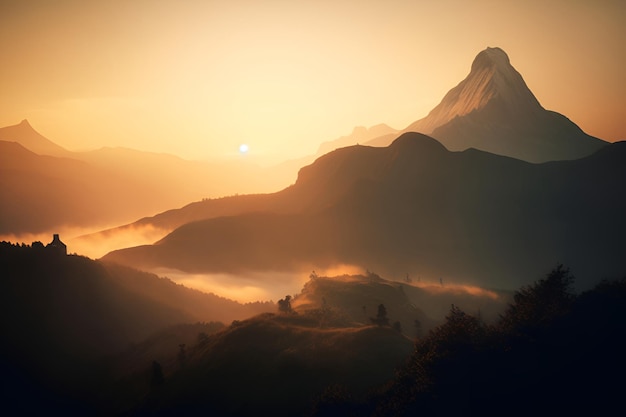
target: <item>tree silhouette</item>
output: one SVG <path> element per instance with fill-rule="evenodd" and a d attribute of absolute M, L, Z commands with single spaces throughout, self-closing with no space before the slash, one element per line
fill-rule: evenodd
<path fill-rule="evenodd" d="M 285 298 L 278 301 L 278 306 L 279 312 L 285 313 L 289 313 L 293 312 L 292 307 L 290 302 L 292 297 L 290 295 L 286 295 Z"/>
<path fill-rule="evenodd" d="M 416 336 L 417 338 L 421 337 L 422 333 L 422 324 L 420 320 L 416 319 L 414 321 L 414 327 L 416 332 Z"/>
<path fill-rule="evenodd" d="M 576 296 L 572 290 L 574 279 L 569 270 L 562 265 L 559 265 L 544 278 L 538 281 L 534 285 L 523 287 L 514 294 L 514 301 L 501 318 L 501 327 L 510 330 L 515 328 L 523 332 L 533 332 L 550 323 L 555 319 L 568 313 Z"/>
<path fill-rule="evenodd" d="M 400 333 L 402 333 L 402 327 L 400 321 L 395 321 L 393 324 L 393 329 Z"/>
<path fill-rule="evenodd" d="M 378 310 L 376 318 L 370 318 L 371 322 L 380 326 L 388 326 L 389 324 L 389 319 L 387 316 L 387 311 L 384 305 L 380 304 L 378 307 Z"/>
<path fill-rule="evenodd" d="M 623 353 L 626 349 L 626 277 L 616 282 L 604 281 L 591 290 L 575 296 L 571 287 L 573 279 L 568 270 L 559 265 L 543 279 L 516 292 L 513 302 L 497 323 L 485 324 L 480 317 L 463 312 L 458 306 L 452 305 L 444 323 L 418 339 L 410 359 L 396 371 L 394 380 L 381 390 L 381 394 L 366 401 L 362 411 L 352 415 L 398 416 L 421 415 L 452 416 L 488 416 L 505 415 L 519 417 L 531 415 L 608 415 L 621 406 L 623 386 L 614 382 L 613 375 L 623 375 L 626 369 Z M 336 415 L 349 415 L 349 407 L 360 404 L 352 399 L 336 396 L 327 405 L 338 411 Z M 415 319 L 416 331 L 423 332 L 421 324 Z"/>
<path fill-rule="evenodd" d="M 155 360 L 153 360 L 151 368 L 151 387 L 154 388 L 160 386 L 164 383 L 164 377 L 162 369 L 160 363 Z"/>
<path fill-rule="evenodd" d="M 187 358 L 186 351 L 186 345 L 184 344 L 179 344 L 179 351 L 178 356 L 177 356 L 180 367 L 182 368 L 185 366 Z"/>
<path fill-rule="evenodd" d="M 205 332 L 199 332 L 197 336 L 197 341 L 199 346 L 205 346 L 209 341 L 209 337 L 207 333 Z"/>

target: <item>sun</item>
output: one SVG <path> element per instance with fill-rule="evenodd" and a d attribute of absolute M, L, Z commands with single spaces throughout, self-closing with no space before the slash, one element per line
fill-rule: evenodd
<path fill-rule="evenodd" d="M 246 154 L 249 150 L 249 146 L 246 144 L 241 144 L 239 147 L 239 152 L 242 154 Z"/>

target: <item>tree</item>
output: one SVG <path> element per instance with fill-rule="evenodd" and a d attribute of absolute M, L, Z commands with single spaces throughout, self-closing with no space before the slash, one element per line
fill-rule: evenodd
<path fill-rule="evenodd" d="M 416 333 L 416 337 L 419 338 L 421 337 L 422 333 L 422 324 L 420 320 L 416 319 L 414 321 L 414 326 Z"/>
<path fill-rule="evenodd" d="M 451 372 L 458 363 L 475 354 L 477 350 L 489 344 L 485 342 L 489 334 L 489 328 L 481 320 L 476 317 L 466 313 L 452 303 L 450 311 L 446 317 L 444 323 L 433 330 L 424 338 L 418 340 L 416 344 L 416 352 L 418 352 L 420 358 L 429 358 L 428 361 L 437 360 L 441 364 L 446 363 L 445 368 Z M 438 372 L 444 372 L 442 367 Z"/>
<path fill-rule="evenodd" d="M 151 373 L 151 386 L 154 388 L 160 386 L 164 383 L 164 377 L 162 369 L 160 363 L 155 360 L 152 362 Z"/>
<path fill-rule="evenodd" d="M 278 301 L 278 306 L 279 312 L 284 313 L 289 313 L 293 312 L 292 307 L 290 302 L 292 297 L 290 295 L 286 295 L 285 298 Z"/>
<path fill-rule="evenodd" d="M 378 310 L 376 318 L 370 318 L 371 322 L 380 326 L 388 326 L 389 324 L 389 319 L 387 316 L 387 311 L 384 305 L 380 304 L 378 307 Z"/>
<path fill-rule="evenodd" d="M 392 326 L 394 330 L 395 330 L 399 333 L 402 333 L 402 327 L 400 321 L 395 321 Z"/>
<path fill-rule="evenodd" d="M 186 345 L 184 344 L 179 344 L 179 348 L 178 359 L 180 367 L 182 368 L 185 366 L 187 357 L 186 352 Z"/>
<path fill-rule="evenodd" d="M 204 346 L 209 343 L 209 338 L 208 334 L 204 332 L 200 332 L 197 336 L 197 341 L 199 346 Z"/>
<path fill-rule="evenodd" d="M 514 301 L 502 317 L 502 327 L 509 330 L 516 328 L 522 332 L 533 331 L 543 327 L 555 319 L 568 313 L 575 298 L 572 288 L 574 280 L 568 269 L 560 264 L 544 278 L 515 292 Z"/>

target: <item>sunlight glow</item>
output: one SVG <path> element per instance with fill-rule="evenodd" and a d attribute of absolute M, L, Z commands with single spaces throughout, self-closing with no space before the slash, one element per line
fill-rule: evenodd
<path fill-rule="evenodd" d="M 383 122 L 399 130 L 425 115 L 467 74 L 474 55 L 488 46 L 500 46 L 506 51 L 544 107 L 560 111 L 591 135 L 612 141 L 623 139 L 624 54 L 620 54 L 625 9 L 619 1 L 598 7 L 595 2 L 556 0 L 548 10 L 541 2 L 493 6 L 491 1 L 464 2 L 448 0 L 423 6 L 422 2 L 400 2 L 391 7 L 384 2 L 268 2 L 202 2 L 124 2 L 124 8 L 111 7 L 107 2 L 62 2 L 35 8 L 28 2 L 16 2 L 11 10 L 0 14 L 0 49 L 5 63 L 0 81 L 0 127 L 28 118 L 49 138 L 71 150 L 118 146 L 173 154 L 189 159 L 227 156 L 240 145 L 241 137 L 254 137 L 277 162 L 314 153 L 321 142 L 337 138 L 359 125 L 372 126 Z M 568 36 L 546 38 L 545 33 L 562 33 Z M 424 17 L 421 25 L 414 25 L 415 15 Z M 588 29 L 579 33 L 570 29 L 583 26 Z"/>
<path fill-rule="evenodd" d="M 299 292 L 307 279 L 304 273 L 294 273 L 270 271 L 258 272 L 252 272 L 240 275 L 227 273 L 191 273 L 169 268 L 153 268 L 151 272 L 161 277 L 165 277 L 179 284 L 201 291 L 215 294 L 242 303 L 261 301 L 276 301 L 282 298 L 287 294 L 295 294 Z"/>

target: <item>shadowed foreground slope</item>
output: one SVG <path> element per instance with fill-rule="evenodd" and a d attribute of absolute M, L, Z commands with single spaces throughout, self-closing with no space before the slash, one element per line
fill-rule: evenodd
<path fill-rule="evenodd" d="M 307 315 L 263 315 L 231 325 L 228 329 L 211 337 L 203 344 L 187 350 L 186 361 L 181 369 L 165 377 L 162 385 L 153 388 L 146 400 L 136 411 L 140 414 L 163 413 L 182 413 L 186 415 L 221 415 L 244 416 L 263 415 L 286 416 L 304 415 L 320 395 L 330 386 L 341 386 L 358 395 L 364 395 L 370 389 L 392 377 L 394 368 L 402 363 L 413 349 L 411 341 L 389 327 L 370 326 L 355 328 L 334 328 L 331 321 L 328 328 L 319 328 L 318 317 Z"/>
<path fill-rule="evenodd" d="M 428 304 L 448 303 L 451 299 L 473 310 L 480 306 L 504 311 L 504 300 L 455 290 L 447 290 L 441 294 L 405 283 L 391 282 L 375 275 L 362 276 L 321 277 L 312 274 L 310 281 L 291 300 L 290 307 L 277 314 L 265 314 L 243 321 L 236 321 L 227 329 L 186 347 L 184 357 L 172 355 L 162 362 L 163 378 L 158 384 L 149 386 L 145 373 L 121 380 L 109 394 L 112 399 L 122 398 L 129 390 L 133 391 L 126 404 L 118 402 L 119 409 L 127 409 L 138 415 L 166 414 L 244 416 L 267 415 L 303 416 L 308 414 L 317 401 L 343 393 L 358 397 L 364 396 L 393 377 L 395 369 L 403 363 L 410 353 L 415 333 L 415 320 L 420 324 L 420 334 L 426 334 L 441 318 L 431 319 L 407 297 L 408 293 L 413 298 L 429 299 Z M 383 304 L 386 308 L 387 324 L 371 325 L 378 319 L 377 308 Z"/>
<path fill-rule="evenodd" d="M 82 390 L 93 390 L 92 384 L 98 382 L 100 368 L 99 361 L 105 356 L 118 352 L 158 331 L 177 324 L 239 319 L 275 308 L 269 302 L 244 305 L 212 295 L 189 289 L 153 275 L 123 267 L 111 266 L 79 256 L 67 256 L 36 245 L 21 246 L 0 242 L 0 268 L 2 275 L 0 282 L 0 322 L 2 330 L 0 337 L 0 368 L 9 385 L 3 393 L 4 402 L 15 406 L 38 407 L 50 401 L 61 409 L 82 409 L 81 401 L 93 395 Z"/>
<path fill-rule="evenodd" d="M 401 282 L 384 279 L 373 273 L 366 275 L 346 275 L 334 277 L 312 276 L 299 293 L 294 296 L 292 303 L 294 309 L 299 312 L 305 312 L 311 310 L 322 310 L 334 312 L 353 325 L 364 325 L 371 324 L 371 318 L 376 315 L 378 305 L 383 304 L 386 308 L 390 325 L 397 325 L 403 334 L 412 338 L 426 334 L 429 330 L 443 322 L 451 304 L 458 306 L 469 312 L 480 313 L 485 321 L 490 322 L 496 319 L 504 310 L 511 297 L 509 292 L 485 290 L 479 288 L 448 285 L 444 286 L 419 282 Z M 420 322 L 417 329 L 415 321 Z"/>
<path fill-rule="evenodd" d="M 499 320 L 488 322 L 453 305 L 444 323 L 414 341 L 404 324 L 414 318 L 429 323 L 421 311 L 423 304 L 448 301 L 455 295 L 461 305 L 474 309 L 478 305 L 503 305 L 490 291 L 437 293 L 429 287 L 387 281 L 377 276 L 312 277 L 299 295 L 279 302 L 281 314 L 267 313 L 234 322 L 228 327 L 205 323 L 169 325 L 178 320 L 186 321 L 198 307 L 192 297 L 181 298 L 171 286 L 173 299 L 151 297 L 152 290 L 134 293 L 114 280 L 104 264 L 78 257 L 44 253 L 44 249 L 1 244 L 0 263 L 8 273 L 2 293 L 2 352 L 0 366 L 9 386 L 1 392 L 4 404 L 25 414 L 44 412 L 71 415 L 138 415 L 297 416 L 320 415 L 399 416 L 420 414 L 449 416 L 483 415 L 573 414 L 578 408 L 590 413 L 607 411 L 619 403 L 619 387 L 609 375 L 626 372 L 624 359 L 625 281 L 605 282 L 576 297 L 569 272 L 561 266 L 536 284 L 519 290 Z M 139 274 L 136 280 L 150 285 L 150 274 Z M 359 304 L 366 305 L 369 318 L 359 312 Z M 388 307 L 377 310 L 368 306 L 384 302 Z M 426 300 L 429 291 L 436 300 Z M 136 339 L 149 332 L 143 342 Z"/>
<path fill-rule="evenodd" d="M 321 402 L 316 408 L 316 416 L 350 415 L 369 416 L 502 416 L 609 415 L 622 406 L 622 386 L 618 379 L 626 370 L 623 354 L 626 344 L 624 337 L 626 312 L 626 280 L 603 281 L 593 289 L 576 296 L 571 290 L 572 278 L 567 269 L 559 266 L 543 279 L 517 291 L 513 302 L 495 325 L 487 325 L 478 318 L 453 306 L 444 324 L 416 343 L 416 348 L 410 360 L 398 372 L 392 383 L 386 386 L 379 394 L 366 399 L 341 395 Z"/>

